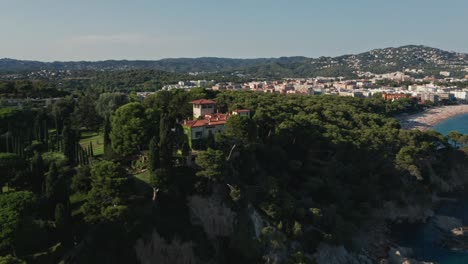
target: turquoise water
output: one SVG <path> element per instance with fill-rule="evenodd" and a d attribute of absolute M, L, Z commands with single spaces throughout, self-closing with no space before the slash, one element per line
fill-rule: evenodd
<path fill-rule="evenodd" d="M 412 247 L 415 253 L 415 258 L 420 260 L 436 262 L 442 264 L 468 264 L 468 252 L 455 252 L 439 247 L 436 242 L 441 234 L 431 223 L 408 226 L 395 227 L 395 236 L 398 244 L 404 247 Z M 452 216 L 461 219 L 465 225 L 468 225 L 468 192 L 456 194 L 458 202 L 446 202 L 440 206 L 436 213 L 442 215 Z M 468 134 L 468 113 L 443 121 L 432 129 L 446 135 L 451 131 L 457 131 L 464 134 Z"/>
<path fill-rule="evenodd" d="M 433 129 L 441 133 L 446 135 L 448 132 L 453 131 L 457 131 L 464 134 L 468 134 L 468 114 L 463 114 L 465 115 L 460 115 L 450 119 L 444 121 L 433 127 Z"/>

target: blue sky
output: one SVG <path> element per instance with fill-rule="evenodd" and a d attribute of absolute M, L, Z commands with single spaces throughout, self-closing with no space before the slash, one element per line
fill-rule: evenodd
<path fill-rule="evenodd" d="M 412 44 L 419 44 L 468 53 L 468 1 L 460 0 L 275 0 L 119 0 L 0 0 L 0 57 L 51 61 L 56 60 L 150 59 L 156 59 L 172 57 L 197 57 L 208 56 L 241 58 L 295 56 L 320 57 L 363 52 L 371 49 Z"/>

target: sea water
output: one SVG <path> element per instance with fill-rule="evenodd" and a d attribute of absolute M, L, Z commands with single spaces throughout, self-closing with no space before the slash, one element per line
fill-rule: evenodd
<path fill-rule="evenodd" d="M 465 115 L 460 115 L 450 119 L 448 119 L 440 123 L 433 127 L 433 129 L 445 135 L 452 131 L 457 131 L 463 134 L 468 134 L 468 114 L 463 114 Z"/>
<path fill-rule="evenodd" d="M 414 258 L 419 260 L 430 261 L 442 264 L 468 264 L 468 252 L 456 252 L 440 247 L 437 242 L 441 235 L 437 228 L 429 221 L 425 224 L 406 225 L 402 227 L 397 227 L 394 234 L 397 239 L 397 243 L 404 247 L 409 247 L 413 249 L 415 254 Z M 456 194 L 457 202 L 444 202 L 435 214 L 455 217 L 462 220 L 463 224 L 468 226 L 468 191 Z M 468 114 L 464 114 L 444 121 L 435 126 L 433 129 L 445 135 L 452 131 L 457 131 L 464 134 L 468 134 Z"/>

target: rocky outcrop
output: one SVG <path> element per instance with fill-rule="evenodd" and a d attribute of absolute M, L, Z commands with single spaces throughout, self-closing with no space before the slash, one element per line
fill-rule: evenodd
<path fill-rule="evenodd" d="M 360 248 L 360 254 L 364 255 L 369 256 L 373 259 L 379 259 L 387 256 L 388 246 L 393 244 L 387 234 L 391 231 L 385 221 L 381 220 L 373 219 L 365 222 L 359 231 L 357 232 L 352 241 L 355 248 Z"/>
<path fill-rule="evenodd" d="M 250 203 L 248 207 L 249 212 L 249 216 L 254 228 L 255 236 L 256 239 L 259 239 L 261 234 L 261 232 L 264 227 L 267 223 L 266 222 L 253 206 Z"/>
<path fill-rule="evenodd" d="M 434 211 L 432 209 L 430 204 L 426 206 L 414 204 L 415 205 L 410 205 L 403 207 L 397 206 L 394 202 L 386 201 L 382 209 L 375 212 L 375 216 L 394 222 L 407 222 L 412 223 L 421 222 L 425 222 L 426 220 L 434 215 Z"/>
<path fill-rule="evenodd" d="M 458 228 L 463 226 L 463 224 L 460 219 L 459 219 L 452 217 L 440 215 L 436 215 L 436 216 L 432 218 L 432 223 L 439 229 L 444 232 L 451 232 L 454 228 Z"/>
<path fill-rule="evenodd" d="M 468 227 L 464 226 L 461 220 L 453 217 L 439 215 L 433 218 L 432 222 L 442 233 L 441 237 L 437 243 L 442 247 L 455 251 L 468 251 Z"/>
<path fill-rule="evenodd" d="M 199 196 L 193 196 L 189 198 L 188 203 L 190 209 L 191 219 L 192 223 L 196 225 L 198 224 L 202 226 L 209 238 L 222 237 L 227 237 L 231 235 L 234 229 L 234 224 L 236 216 L 235 212 L 223 204 L 220 200 L 213 197 L 209 197 L 207 198 Z"/>
<path fill-rule="evenodd" d="M 313 257 L 317 264 L 373 264 L 372 260 L 366 256 L 358 254 L 348 252 L 343 246 L 332 246 L 328 244 L 321 243 Z"/>
<path fill-rule="evenodd" d="M 413 254 L 413 250 L 409 248 L 397 247 L 399 248 L 391 248 L 389 251 L 388 255 L 388 259 L 381 261 L 380 264 L 435 264 L 432 262 L 428 262 L 420 261 L 410 258 Z"/>
<path fill-rule="evenodd" d="M 163 264 L 193 264 L 197 263 L 193 248 L 193 243 L 189 242 L 182 242 L 177 239 L 168 242 L 164 239 L 155 231 L 154 231 L 149 239 L 139 239 L 135 246 L 135 251 L 138 259 L 140 263 L 145 264 L 150 264 L 154 263 Z"/>

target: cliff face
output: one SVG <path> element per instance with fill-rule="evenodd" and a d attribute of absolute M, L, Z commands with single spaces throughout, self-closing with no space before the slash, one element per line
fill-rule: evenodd
<path fill-rule="evenodd" d="M 352 253 L 347 250 L 342 246 L 333 246 L 323 243 L 318 246 L 317 252 L 314 256 L 315 261 L 319 264 L 373 264 L 372 260 L 366 256 L 358 254 Z"/>
<path fill-rule="evenodd" d="M 138 260 L 143 264 L 150 264 L 154 263 L 163 264 L 193 264 L 197 263 L 197 261 L 194 252 L 194 247 L 193 243 L 189 242 L 181 242 L 178 238 L 168 242 L 163 238 L 154 230 L 152 234 L 147 240 L 142 239 L 138 240 L 135 246 L 135 249 Z"/>
<path fill-rule="evenodd" d="M 399 223 L 404 222 L 414 223 L 419 222 L 424 222 L 430 217 L 434 215 L 432 208 L 432 204 L 410 204 L 406 206 L 400 206 L 393 202 L 385 202 L 383 208 L 379 210 L 376 210 L 374 217 L 382 218 L 390 222 L 395 222 Z"/>
<path fill-rule="evenodd" d="M 447 174 L 441 175 L 429 162 L 425 162 L 424 175 L 425 180 L 429 181 L 433 187 L 432 197 L 421 197 L 415 196 L 411 197 L 407 197 L 406 205 L 402 205 L 391 201 L 384 202 L 382 208 L 374 210 L 372 217 L 363 227 L 353 240 L 353 243 L 361 250 L 357 253 L 348 251 L 344 247 L 340 246 L 321 245 L 314 256 L 318 263 L 366 263 L 364 258 L 368 258 L 383 264 L 399 264 L 403 263 L 414 264 L 432 263 L 413 259 L 413 253 L 411 249 L 395 246 L 390 240 L 388 235 L 391 230 L 387 229 L 387 223 L 416 223 L 421 222 L 434 221 L 441 230 L 450 230 L 461 227 L 462 223 L 457 219 L 449 217 L 435 215 L 434 208 L 440 201 L 444 200 L 437 195 L 440 193 L 445 193 L 457 190 L 468 184 L 468 164 L 452 162 Z M 394 246 L 388 250 L 389 245 Z"/>

